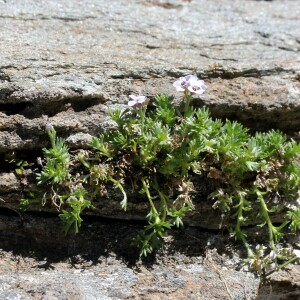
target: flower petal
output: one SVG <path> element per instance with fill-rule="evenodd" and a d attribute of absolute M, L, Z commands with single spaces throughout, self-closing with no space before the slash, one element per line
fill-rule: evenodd
<path fill-rule="evenodd" d="M 146 96 L 140 95 L 136 97 L 136 101 L 139 103 L 144 103 L 146 100 Z"/>
<path fill-rule="evenodd" d="M 134 106 L 138 103 L 134 100 L 131 100 L 128 102 L 128 106 Z"/>
<path fill-rule="evenodd" d="M 173 85 L 176 89 L 178 91 L 185 91 L 185 90 L 188 86 L 188 81 L 184 79 L 186 78 L 182 77 L 181 78 L 173 83 Z"/>
<path fill-rule="evenodd" d="M 134 95 L 129 95 L 129 98 L 133 100 L 136 100 L 138 96 Z"/>
<path fill-rule="evenodd" d="M 184 77 L 186 81 L 191 82 L 189 81 L 193 80 L 197 81 L 198 79 L 199 78 L 195 75 L 188 75 Z"/>

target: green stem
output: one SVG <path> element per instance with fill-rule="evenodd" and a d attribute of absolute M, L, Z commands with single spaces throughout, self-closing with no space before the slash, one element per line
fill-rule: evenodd
<path fill-rule="evenodd" d="M 145 191 L 146 195 L 148 199 L 152 209 L 155 214 L 158 215 L 158 213 L 154 204 L 152 200 L 152 198 L 150 194 L 150 192 L 148 188 L 147 184 L 144 178 L 141 179 L 143 186 L 143 187 Z"/>
<path fill-rule="evenodd" d="M 79 155 L 76 156 L 76 157 L 86 168 L 90 169 L 91 167 L 89 163 L 79 154 Z"/>
<path fill-rule="evenodd" d="M 161 200 L 163 204 L 162 205 L 163 209 L 162 220 L 165 221 L 167 215 L 168 209 L 168 207 L 165 195 L 163 193 L 158 190 L 159 195 Z"/>
<path fill-rule="evenodd" d="M 259 201 L 260 202 L 263 215 L 267 223 L 268 228 L 269 232 L 269 238 L 270 246 L 272 250 L 276 250 L 276 248 L 274 242 L 274 227 L 272 223 L 268 213 L 268 209 L 264 200 L 263 197 L 262 193 L 257 189 L 255 191 Z M 276 240 L 276 237 L 275 238 Z"/>
<path fill-rule="evenodd" d="M 185 101 L 185 114 L 186 116 L 188 112 L 190 107 L 190 103 L 192 98 L 192 96 L 189 91 L 185 91 L 184 93 Z"/>
<path fill-rule="evenodd" d="M 165 221 L 167 214 L 168 210 L 168 206 L 167 201 L 165 196 L 159 189 L 159 187 L 157 182 L 157 178 L 155 175 L 154 182 L 154 187 L 157 192 L 158 192 L 160 199 L 162 203 L 163 214 L 162 215 L 162 220 Z"/>
<path fill-rule="evenodd" d="M 142 128 L 144 125 L 145 120 L 146 106 L 139 108 L 138 113 L 140 117 Z"/>
<path fill-rule="evenodd" d="M 267 277 L 276 272 L 282 269 L 288 265 L 295 262 L 299 259 L 297 256 L 295 256 L 284 263 L 280 265 L 277 266 L 276 269 L 275 269 L 270 272 L 266 274 L 265 273 L 265 277 Z"/>
<path fill-rule="evenodd" d="M 243 243 L 247 250 L 248 256 L 249 257 L 253 257 L 254 255 L 254 254 L 249 245 L 244 235 L 241 230 L 241 226 L 243 221 L 244 200 L 244 198 L 241 193 L 238 193 L 239 199 L 238 209 L 237 218 L 237 225 L 236 223 L 235 231 L 239 239 L 241 239 Z"/>

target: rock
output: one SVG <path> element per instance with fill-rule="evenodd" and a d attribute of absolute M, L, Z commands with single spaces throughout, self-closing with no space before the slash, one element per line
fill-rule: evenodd
<path fill-rule="evenodd" d="M 193 106 L 207 105 L 214 117 L 236 119 L 254 130 L 278 129 L 293 135 L 300 131 L 300 65 L 299 54 L 300 46 L 298 1 L 250 1 L 215 0 L 209 1 L 160 0 L 108 1 L 101 0 L 69 1 L 63 4 L 58 0 L 6 0 L 0 6 L 0 75 L 0 206 L 14 210 L 18 207 L 20 198 L 32 187 L 34 192 L 44 192 L 37 186 L 29 186 L 27 182 L 19 182 L 5 160 L 5 155 L 13 152 L 32 163 L 41 155 L 41 149 L 50 143 L 44 129 L 47 122 L 52 122 L 60 136 L 65 137 L 72 148 L 83 147 L 85 142 L 102 131 L 110 128 L 109 110 L 126 105 L 129 94 L 145 94 L 151 99 L 158 93 L 171 93 L 178 102 L 181 96 L 175 93 L 172 84 L 179 76 L 195 73 L 206 81 L 208 88 L 206 94 L 194 98 Z M 245 286 L 237 286 L 241 273 L 232 272 L 228 280 L 232 294 L 228 294 L 224 288 L 224 282 L 218 281 L 219 291 L 203 289 L 204 281 L 194 282 L 191 274 L 188 280 L 177 278 L 175 273 L 167 275 L 162 268 L 156 269 L 153 283 L 156 279 L 162 284 L 142 285 L 137 292 L 133 283 L 142 279 L 126 269 L 116 272 L 117 276 L 131 276 L 130 288 L 120 290 L 112 288 L 113 276 L 108 276 L 104 282 L 107 286 L 101 297 L 109 299 L 137 297 L 158 297 L 166 294 L 166 299 L 188 297 L 196 299 L 218 297 L 222 299 L 254 298 L 252 285 L 245 293 Z M 92 282 L 97 275 L 92 274 L 90 283 L 83 274 L 76 275 L 63 271 L 48 273 L 42 278 L 25 272 L 13 277 L 1 277 L 2 288 L 12 283 L 12 287 L 1 290 L 1 298 L 8 299 L 38 297 L 44 299 L 80 298 L 85 284 L 89 284 L 95 289 L 100 286 Z M 211 203 L 203 201 L 208 194 L 210 186 L 207 191 L 197 194 L 201 209 L 190 217 L 190 225 L 202 223 L 205 228 L 219 228 L 219 212 L 211 211 Z M 145 205 L 137 206 L 126 215 L 121 211 L 118 199 L 114 193 L 110 208 L 101 204 L 101 214 L 117 218 L 140 219 L 144 216 Z M 18 283 L 25 286 L 28 278 L 36 283 L 30 296 L 31 287 L 20 289 Z M 66 290 L 60 278 L 65 278 L 70 275 L 72 279 Z M 47 277 L 51 283 L 51 290 L 43 292 L 40 286 L 47 283 Z M 187 275 L 195 267 L 191 264 L 187 267 L 178 264 Z M 168 280 L 180 289 L 176 290 L 167 285 Z M 15 230 L 5 223 L 5 230 Z M 249 278 L 244 274 L 245 282 L 250 285 Z M 91 291 L 88 299 L 93 299 L 94 295 Z M 195 295 L 187 294 L 195 289 Z M 204 270 L 211 269 L 211 265 Z"/>
<path fill-rule="evenodd" d="M 83 147 L 92 137 L 112 127 L 108 111 L 125 105 L 130 93 L 142 93 L 152 98 L 157 94 L 167 92 L 175 95 L 175 101 L 179 100 L 181 94 L 176 94 L 172 86 L 172 81 L 185 74 L 195 72 L 206 81 L 208 88 L 206 93 L 194 99 L 194 106 L 208 106 L 213 117 L 237 119 L 254 130 L 277 128 L 290 133 L 300 131 L 300 82 L 299 39 L 297 5 L 292 1 L 276 1 L 271 3 L 251 1 L 236 2 L 215 0 L 205 5 L 197 1 L 162 1 L 138 0 L 129 2 L 122 0 L 111 3 L 89 0 L 83 5 L 77 0 L 62 6 L 58 0 L 36 2 L 32 0 L 25 2 L 17 0 L 13 2 L 5 2 L 0 8 L 0 26 L 6 29 L 1 32 L 0 85 L 0 155 L 2 166 L 0 188 L 1 206 L 18 209 L 20 199 L 26 197 L 29 190 L 34 192 L 39 205 L 31 206 L 31 210 L 41 210 L 39 203 L 44 192 L 41 186 L 33 185 L 34 176 L 29 184 L 26 179 L 21 182 L 12 174 L 13 167 L 5 162 L 5 154 L 15 153 L 28 162 L 37 170 L 36 158 L 42 155 L 41 149 L 50 143 L 44 127 L 47 122 L 51 122 L 60 136 L 65 137 L 68 145 L 74 149 Z M 207 201 L 207 196 L 218 187 L 214 182 L 200 178 L 195 197 L 196 210 L 187 219 L 187 224 L 213 229 L 220 228 L 220 212 L 211 210 L 212 201 Z M 108 199 L 100 200 L 97 209 L 88 213 L 113 218 L 144 219 L 147 207 L 144 203 L 130 202 L 128 212 L 124 213 L 119 204 L 121 199 L 118 194 L 113 192 Z M 46 205 L 42 210 L 51 211 Z"/>
<path fill-rule="evenodd" d="M 114 222 L 86 219 L 79 233 L 65 236 L 56 217 L 50 215 L 46 216 L 26 214 L 22 217 L 11 215 L 0 215 L 0 299 L 14 299 L 18 297 L 22 299 L 184 299 L 271 299 L 299 299 L 300 265 L 294 265 L 271 276 L 268 282 L 261 284 L 259 279 L 251 273 L 240 270 L 240 249 L 227 242 L 229 237 L 225 234 L 202 231 L 196 228 L 187 227 L 181 230 L 171 230 L 165 240 L 165 248 L 155 255 L 142 260 L 138 257 L 136 249 L 130 245 L 130 241 L 143 226 L 139 224 L 133 225 L 123 221 Z"/>
<path fill-rule="evenodd" d="M 20 190 L 20 182 L 14 173 L 0 173 L 0 190 L 5 193 L 12 192 L 14 192 Z"/>
<path fill-rule="evenodd" d="M 248 126 L 257 129 L 278 128 L 285 131 L 300 131 L 299 113 L 300 77 L 298 15 L 296 2 L 287 0 L 270 2 L 244 1 L 242 5 L 238 2 L 214 0 L 209 3 L 202 1 L 158 1 L 142 0 L 113 2 L 88 0 L 84 6 L 77 0 L 64 5 L 57 0 L 34 2 L 36 1 L 4 1 L 0 8 L 0 26 L 5 29 L 0 34 L 1 41 L 0 48 L 2 55 L 0 59 L 0 151 L 42 148 L 47 143 L 43 129 L 47 120 L 51 121 L 62 135 L 68 137 L 78 133 L 98 134 L 103 128 L 107 113 L 113 103 L 126 103 L 129 93 L 144 93 L 150 97 L 163 92 L 174 93 L 171 83 L 181 75 L 194 72 L 205 79 L 209 87 L 207 94 L 195 101 L 200 105 L 207 105 L 214 116 L 238 119 Z"/>
<path fill-rule="evenodd" d="M 190 228 L 180 232 L 172 232 L 166 239 L 166 248 L 157 256 L 141 261 L 137 255 L 135 248 L 131 247 L 129 241 L 141 227 L 119 222 L 112 224 L 100 222 L 92 222 L 86 221 L 79 234 L 75 236 L 69 235 L 64 238 L 56 218 L 50 217 L 44 218 L 25 215 L 21 224 L 19 217 L 11 216 L 7 217 L 0 215 L 0 251 L 1 260 L 0 277 L 0 299 L 14 299 L 18 297 L 22 299 L 175 299 L 255 299 L 259 285 L 259 281 L 253 274 L 237 270 L 237 254 L 227 255 L 220 255 L 213 247 L 205 249 L 208 239 L 217 241 L 222 244 L 223 237 L 219 235 L 213 235 Z M 178 243 L 173 243 L 173 233 Z M 10 234 L 6 229 L 10 228 Z"/>
<path fill-rule="evenodd" d="M 289 266 L 286 270 L 275 273 L 268 279 L 268 281 L 262 284 L 259 290 L 257 300 L 274 299 L 300 299 L 300 268 L 298 264 L 293 266 Z"/>
<path fill-rule="evenodd" d="M 47 122 L 51 122 L 60 136 L 64 137 L 72 148 L 80 148 L 94 136 L 111 127 L 109 111 L 125 104 L 130 93 L 142 93 L 152 98 L 157 94 L 167 92 L 175 95 L 175 100 L 179 99 L 172 86 L 172 81 L 185 74 L 195 72 L 207 82 L 208 88 L 207 93 L 194 99 L 194 106 L 207 105 L 214 117 L 237 119 L 254 130 L 278 128 L 287 132 L 296 132 L 300 130 L 300 82 L 299 39 L 297 5 L 294 1 L 257 2 L 253 1 L 234 2 L 230 1 L 186 1 L 178 0 L 166 1 L 136 0 L 131 2 L 120 0 L 109 3 L 105 1 L 86 1 L 84 6 L 78 0 L 62 5 L 58 0 L 44 1 L 25 1 L 4 1 L 0 8 L 0 27 L 6 29 L 1 32 L 0 85 L 0 153 L 14 152 L 35 164 L 42 148 L 50 143 L 44 129 Z M 8 180 L 0 190 L 0 195 L 7 202 L 19 202 L 20 194 L 16 193 L 16 183 Z M 18 192 L 27 192 L 26 183 L 19 186 Z M 10 176 L 10 169 L 5 176 Z M 9 189 L 15 193 L 8 194 Z M 0 156 L 1 162 L 5 156 Z"/>

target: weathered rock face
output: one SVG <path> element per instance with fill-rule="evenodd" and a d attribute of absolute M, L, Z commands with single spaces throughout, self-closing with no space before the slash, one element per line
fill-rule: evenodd
<path fill-rule="evenodd" d="M 254 129 L 278 128 L 288 132 L 300 131 L 300 87 L 299 32 L 296 25 L 299 20 L 296 1 L 274 1 L 270 2 L 240 1 L 149 1 L 136 0 L 130 3 L 126 1 L 86 1 L 84 6 L 78 1 L 71 1 L 63 5 L 58 1 L 48 1 L 6 1 L 0 8 L 1 41 L 0 76 L 0 155 L 2 162 L 6 153 L 13 151 L 33 162 L 42 147 L 49 143 L 44 129 L 45 123 L 50 120 L 60 135 L 66 138 L 71 147 L 78 148 L 93 136 L 110 126 L 108 112 L 117 106 L 126 104 L 129 93 L 142 93 L 150 97 L 163 92 L 175 94 L 172 83 L 177 77 L 194 71 L 207 82 L 208 90 L 206 94 L 194 99 L 194 105 L 207 105 L 214 117 L 235 118 Z M 28 190 L 14 175 L 4 168 L 0 172 L 0 185 L 1 205 L 17 209 L 21 193 Z M 191 216 L 190 223 L 194 225 L 200 223 L 203 227 L 218 228 L 219 224 L 202 217 L 207 215 L 212 203 L 201 202 L 195 214 Z M 125 217 L 118 204 L 119 199 L 111 199 L 97 213 L 118 218 Z M 145 214 L 144 205 L 126 214 L 126 218 L 139 218 Z M 206 193 L 200 192 L 196 198 L 206 198 L 210 189 Z"/>
<path fill-rule="evenodd" d="M 125 105 L 129 94 L 141 93 L 151 98 L 156 94 L 168 92 L 179 99 L 172 86 L 172 82 L 180 76 L 196 72 L 208 85 L 207 93 L 195 99 L 194 105 L 206 105 L 215 117 L 236 119 L 255 130 L 275 128 L 294 134 L 300 130 L 300 55 L 299 6 L 298 1 L 286 0 L 269 1 L 233 0 L 136 0 L 132 1 L 122 0 L 109 1 L 99 0 L 73 1 L 45 0 L 2 0 L 0 9 L 0 206 L 16 209 L 24 187 L 11 171 L 3 167 L 4 154 L 13 151 L 33 162 L 40 151 L 49 141 L 43 128 L 48 120 L 54 125 L 59 135 L 65 137 L 73 148 L 81 147 L 85 141 L 110 126 L 108 112 L 116 106 Z M 237 285 L 238 277 L 246 281 L 253 277 L 231 270 L 226 272 L 218 267 L 208 276 L 220 276 L 219 290 L 203 292 L 203 283 L 208 278 L 199 276 L 195 292 L 194 275 L 212 269 L 213 263 L 196 270 L 192 261 L 184 265 L 177 261 L 183 275 L 179 279 L 177 273 L 168 274 L 160 268 L 155 269 L 155 279 L 174 282 L 165 289 L 162 281 L 160 294 L 156 293 L 157 284 L 145 284 L 152 275 L 140 276 L 125 268 L 115 271 L 108 267 L 95 267 L 87 275 L 93 278 L 88 295 L 95 300 L 93 289 L 100 288 L 98 277 L 108 273 L 103 285 L 109 288 L 100 298 L 115 299 L 134 299 L 160 296 L 164 299 L 178 298 L 203 299 L 218 295 L 222 299 L 254 298 L 258 282 L 253 280 L 253 286 Z M 32 275 L 31 280 L 37 283 L 35 287 L 27 284 L 28 272 L 18 273 L 14 279 L 2 273 L 0 277 L 1 285 L 8 288 L 1 290 L 1 297 L 8 299 L 15 297 L 45 297 L 42 299 L 67 298 L 82 299 L 81 289 L 86 291 L 84 270 L 78 278 L 75 274 L 69 292 L 64 290 L 65 281 L 57 278 L 72 276 L 63 269 L 58 272 L 45 273 L 46 279 Z M 212 211 L 209 203 L 201 203 L 199 211 L 189 219 L 192 225 L 200 224 L 204 227 L 218 228 L 218 217 L 207 218 L 207 213 Z M 144 214 L 144 207 L 122 216 L 118 198 L 104 206 L 99 214 L 110 215 L 114 211 L 116 218 L 141 218 Z M 8 227 L 0 222 L 2 237 L 9 230 L 17 232 L 16 241 L 26 240 L 25 235 L 34 236 L 33 232 L 18 233 L 17 226 Z M 125 278 L 122 286 L 131 286 L 127 291 L 113 289 L 111 273 L 117 274 L 115 278 Z M 37 288 L 51 277 L 53 283 L 46 294 Z M 228 280 L 229 294 L 225 291 L 223 276 Z M 267 297 L 272 293 L 264 289 L 260 299 Z M 83 284 L 74 291 L 79 281 Z M 53 290 L 59 290 L 58 295 L 53 295 Z M 141 282 L 137 291 L 136 282 Z M 196 295 L 187 294 L 194 290 Z M 20 282 L 24 288 L 19 290 Z"/>
<path fill-rule="evenodd" d="M 134 247 L 130 247 L 130 239 L 141 229 L 140 225 L 133 226 L 129 224 L 118 222 L 113 224 L 105 223 L 86 222 L 78 235 L 65 237 L 56 218 L 33 218 L 27 215 L 22 220 L 14 216 L 0 216 L 0 255 L 1 259 L 0 282 L 0 299 L 14 299 L 18 297 L 22 299 L 197 299 L 255 299 L 259 286 L 259 280 L 252 274 L 236 270 L 237 256 L 219 255 L 215 249 L 210 249 L 216 242 L 223 245 L 223 237 L 217 234 L 213 235 L 190 228 L 184 231 L 175 232 L 166 239 L 167 248 L 155 258 L 153 257 L 143 262 L 137 257 Z M 175 236 L 177 243 L 170 243 Z M 24 223 L 20 230 L 20 222 Z M 210 247 L 206 244 L 210 240 Z"/>
<path fill-rule="evenodd" d="M 291 131 L 300 131 L 299 111 L 300 85 L 299 38 L 299 10 L 297 1 L 208 1 L 155 1 L 147 0 L 125 1 L 85 1 L 83 6 L 81 1 L 74 0 L 63 4 L 59 1 L 7 1 L 0 6 L 0 47 L 1 51 L 0 66 L 0 152 L 10 149 L 34 149 L 45 144 L 44 125 L 48 117 L 60 132 L 66 136 L 82 133 L 97 134 L 105 124 L 108 109 L 114 104 L 125 103 L 129 93 L 143 93 L 149 96 L 164 92 L 175 93 L 170 83 L 181 75 L 194 72 L 206 79 L 209 89 L 197 102 L 210 107 L 213 115 L 240 119 L 247 125 L 257 129 L 273 127 Z"/>
<path fill-rule="evenodd" d="M 48 144 L 48 138 L 43 127 L 49 119 L 60 135 L 66 138 L 71 147 L 78 148 L 93 135 L 110 126 L 108 112 L 116 106 L 125 105 L 130 93 L 143 93 L 151 98 L 158 93 L 169 92 L 179 99 L 172 86 L 172 82 L 182 75 L 194 72 L 206 80 L 208 87 L 207 94 L 195 97 L 194 105 L 207 105 L 215 117 L 238 119 L 246 125 L 256 130 L 275 128 L 294 133 L 300 130 L 300 64 L 299 53 L 300 45 L 298 6 L 295 1 L 208 1 L 154 1 L 150 0 L 122 1 L 85 1 L 84 5 L 76 0 L 63 4 L 55 0 L 38 2 L 30 1 L 5 1 L 0 8 L 0 25 L 3 29 L 0 34 L 0 148 L 0 160 L 4 160 L 4 154 L 12 150 L 34 163 L 42 147 Z M 5 168 L 1 170 L 0 166 L 1 180 L 0 185 L 1 205 L 17 207 L 24 186 Z M 205 216 L 210 207 L 210 202 L 207 206 L 200 204 Z M 112 210 L 117 211 L 113 205 L 107 214 L 111 215 Z"/>
<path fill-rule="evenodd" d="M 196 228 L 188 228 L 177 231 L 171 231 L 166 239 L 165 247 L 156 257 L 152 256 L 143 261 L 139 259 L 135 250 L 130 244 L 130 240 L 142 228 L 141 224 L 131 224 L 124 222 L 93 222 L 86 220 L 78 235 L 64 236 L 58 219 L 48 216 L 47 218 L 28 215 L 21 217 L 13 215 L 6 216 L 0 215 L 0 255 L 1 259 L 0 278 L 0 299 L 7 299 L 167 299 L 261 299 L 299 299 L 300 293 L 299 266 L 289 266 L 288 271 L 281 271 L 273 275 L 268 283 L 260 286 L 260 281 L 252 273 L 238 270 L 239 258 L 236 249 L 228 245 L 228 236 L 221 234 L 202 231 Z"/>
<path fill-rule="evenodd" d="M 166 1 L 138 0 L 129 2 L 124 0 L 112 1 L 85 1 L 84 5 L 76 0 L 63 4 L 55 0 L 38 2 L 30 1 L 5 1 L 0 8 L 0 25 L 3 29 L 0 34 L 0 147 L 0 155 L 13 150 L 35 162 L 36 153 L 49 142 L 43 126 L 50 120 L 60 135 L 66 138 L 72 148 L 81 147 L 84 142 L 110 125 L 108 114 L 115 106 L 124 105 L 130 93 L 142 93 L 150 97 L 163 92 L 175 94 L 172 83 L 178 76 L 194 72 L 206 80 L 208 87 L 207 94 L 195 98 L 194 105 L 207 105 L 215 117 L 238 119 L 246 125 L 256 130 L 275 128 L 294 133 L 300 130 L 300 62 L 299 55 L 300 45 L 298 4 L 294 1 L 208 1 Z M 1 176 L 0 193 L 6 202 L 19 200 L 22 187 L 12 175 L 0 169 Z"/>

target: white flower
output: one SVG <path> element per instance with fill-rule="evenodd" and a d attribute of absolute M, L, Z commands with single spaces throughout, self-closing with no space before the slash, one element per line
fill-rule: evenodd
<path fill-rule="evenodd" d="M 188 76 L 181 77 L 176 81 L 173 84 L 177 91 L 184 91 L 188 88 L 190 83 L 189 83 L 192 79 L 196 80 L 198 79 L 197 76 L 193 75 L 186 75 Z"/>
<path fill-rule="evenodd" d="M 192 93 L 199 94 L 203 94 L 205 91 L 207 87 L 204 82 L 203 80 L 197 79 L 199 78 L 195 75 L 186 75 L 188 76 L 181 77 L 176 81 L 173 84 L 177 91 L 183 91 L 183 92 L 187 90 L 191 92 Z"/>
<path fill-rule="evenodd" d="M 263 257 L 264 255 L 264 251 L 265 253 L 266 247 L 262 245 L 257 244 L 259 245 L 256 246 L 256 252 L 259 257 Z"/>
<path fill-rule="evenodd" d="M 193 79 L 195 78 L 191 79 L 190 78 L 189 83 L 188 90 L 193 93 L 198 94 L 203 94 L 207 88 L 207 87 L 204 82 L 205 81 L 198 79 Z"/>
<path fill-rule="evenodd" d="M 45 126 L 46 131 L 49 131 L 53 129 L 53 125 L 49 122 L 47 122 L 47 124 Z"/>
<path fill-rule="evenodd" d="M 135 107 L 141 107 L 147 104 L 146 97 L 146 96 L 141 95 L 135 96 L 137 95 L 129 95 L 130 101 L 129 99 L 128 106 Z"/>

